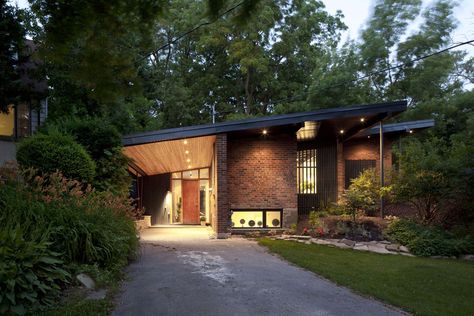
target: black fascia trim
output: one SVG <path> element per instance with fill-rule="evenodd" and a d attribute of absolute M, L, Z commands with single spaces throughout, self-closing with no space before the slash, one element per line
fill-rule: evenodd
<path fill-rule="evenodd" d="M 427 120 L 422 120 L 402 122 L 398 123 L 387 124 L 383 125 L 383 133 L 403 132 L 411 130 L 422 129 L 433 127 L 435 123 L 434 119 L 425 119 Z M 358 136 L 366 136 L 379 134 L 379 127 L 373 127 L 365 130 L 361 132 Z"/>
<path fill-rule="evenodd" d="M 222 133 L 279 126 L 297 124 L 306 121 L 320 121 L 332 119 L 336 119 L 388 112 L 399 113 L 405 111 L 407 107 L 407 100 L 389 102 L 376 104 L 360 105 L 349 107 L 324 109 L 312 111 L 280 115 L 268 116 L 257 118 L 211 124 L 182 127 L 161 130 L 135 134 L 125 136 L 122 141 L 124 146 L 129 146 L 138 145 L 162 141 L 213 135 Z"/>

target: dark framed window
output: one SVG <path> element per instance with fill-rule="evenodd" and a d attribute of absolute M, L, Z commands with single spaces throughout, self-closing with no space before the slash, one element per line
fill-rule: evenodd
<path fill-rule="evenodd" d="M 282 228 L 282 209 L 235 209 L 231 210 L 232 214 L 231 216 L 232 226 L 233 229 L 243 229 Z"/>
<path fill-rule="evenodd" d="M 317 194 L 317 164 L 316 149 L 305 149 L 303 150 L 297 150 L 297 194 Z"/>

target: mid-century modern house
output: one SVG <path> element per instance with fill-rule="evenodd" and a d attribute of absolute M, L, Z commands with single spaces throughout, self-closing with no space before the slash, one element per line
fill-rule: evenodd
<path fill-rule="evenodd" d="M 212 124 L 168 129 L 125 136 L 123 140 L 125 154 L 131 159 L 129 170 L 135 177 L 135 195 L 139 207 L 143 207 L 152 218 L 152 224 L 199 224 L 201 218 L 211 225 L 218 238 L 225 238 L 230 231 L 256 229 L 271 229 L 287 227 L 309 213 L 311 209 L 337 201 L 352 179 L 366 168 L 374 167 L 378 170 L 390 168 L 392 164 L 392 143 L 400 137 L 434 125 L 432 120 L 390 124 L 384 126 L 383 122 L 406 110 L 406 100 L 387 103 L 317 110 L 308 112 L 271 116 Z"/>

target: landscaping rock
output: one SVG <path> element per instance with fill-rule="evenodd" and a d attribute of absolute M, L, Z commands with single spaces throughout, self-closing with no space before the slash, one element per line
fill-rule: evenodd
<path fill-rule="evenodd" d="M 347 245 L 344 243 L 335 243 L 337 244 L 332 244 L 335 246 L 339 248 L 346 249 L 350 249 L 348 248 L 352 249 L 352 247 Z"/>
<path fill-rule="evenodd" d="M 401 245 L 399 248 L 400 252 L 407 253 L 409 253 L 409 249 L 405 246 Z"/>
<path fill-rule="evenodd" d="M 327 245 L 331 244 L 331 243 L 323 239 L 314 238 L 313 237 L 310 241 L 315 244 L 323 245 Z"/>
<path fill-rule="evenodd" d="M 310 240 L 311 238 L 311 236 L 297 235 L 295 235 L 291 237 L 301 240 Z"/>
<path fill-rule="evenodd" d="M 379 243 L 384 244 L 391 244 L 391 242 L 386 240 L 381 240 L 383 241 L 379 241 Z"/>
<path fill-rule="evenodd" d="M 356 244 L 353 248 L 354 250 L 365 251 L 369 251 L 369 249 L 367 245 L 363 244 Z"/>
<path fill-rule="evenodd" d="M 76 278 L 82 285 L 89 289 L 94 289 L 95 287 L 95 283 L 93 279 L 87 275 L 83 273 L 81 273 L 77 275 Z"/>
<path fill-rule="evenodd" d="M 460 257 L 460 259 L 465 260 L 467 260 L 474 261 L 474 255 L 470 254 L 468 255 L 464 255 Z"/>
<path fill-rule="evenodd" d="M 389 251 L 386 249 L 384 244 L 383 244 L 372 243 L 368 244 L 368 250 L 372 252 L 383 254 L 393 254 L 393 252 Z"/>
<path fill-rule="evenodd" d="M 91 292 L 87 295 L 87 299 L 94 300 L 101 300 L 106 298 L 107 291 L 104 289 L 99 289 L 101 290 Z"/>
<path fill-rule="evenodd" d="M 342 239 L 341 241 L 340 239 L 340 243 L 342 243 L 350 247 L 351 247 L 355 246 L 356 242 L 351 240 L 346 239 Z"/>
<path fill-rule="evenodd" d="M 384 247 L 388 250 L 394 252 L 398 252 L 399 250 L 400 245 L 396 244 L 388 244 Z"/>

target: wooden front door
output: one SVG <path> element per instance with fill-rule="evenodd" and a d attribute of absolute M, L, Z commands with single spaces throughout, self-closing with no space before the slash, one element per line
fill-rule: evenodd
<path fill-rule="evenodd" d="M 199 180 L 183 180 L 182 183 L 183 208 L 183 224 L 200 224 L 199 198 Z"/>

